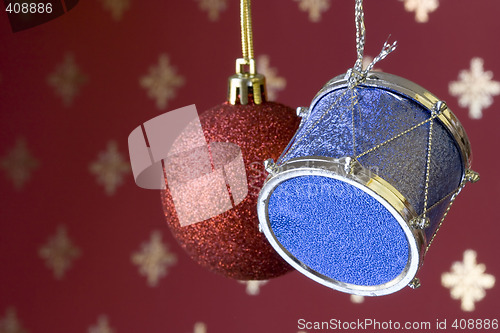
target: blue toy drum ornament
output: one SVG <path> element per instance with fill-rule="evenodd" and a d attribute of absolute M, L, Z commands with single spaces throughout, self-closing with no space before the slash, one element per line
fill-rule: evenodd
<path fill-rule="evenodd" d="M 467 181 L 478 181 L 478 174 L 470 170 L 471 149 L 467 136 L 459 121 L 443 102 L 421 87 L 407 80 L 387 73 L 369 72 L 358 85 L 351 85 L 352 69 L 345 75 L 336 77 L 327 83 L 314 98 L 309 108 L 298 108 L 298 114 L 303 118 L 299 129 L 276 163 L 271 160 L 266 161 L 266 169 L 270 174 L 260 193 L 257 207 L 261 229 L 273 247 L 286 261 L 303 274 L 324 285 L 343 292 L 369 296 L 386 295 L 397 291 L 408 285 L 413 288 L 420 286 L 416 276 L 425 255 L 455 198 Z"/>

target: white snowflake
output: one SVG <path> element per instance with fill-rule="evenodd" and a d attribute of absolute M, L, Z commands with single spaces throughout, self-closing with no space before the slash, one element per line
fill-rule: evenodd
<path fill-rule="evenodd" d="M 133 254 L 131 258 L 132 262 L 139 267 L 139 272 L 147 277 L 148 283 L 149 286 L 153 287 L 157 286 L 159 279 L 167 274 L 167 268 L 173 265 L 177 262 L 177 258 L 175 254 L 169 252 L 167 246 L 162 243 L 161 233 L 155 230 L 151 235 L 150 241 L 141 245 L 141 250 Z"/>
<path fill-rule="evenodd" d="M 88 333 L 114 333 L 114 331 L 110 326 L 107 317 L 103 315 L 98 318 L 98 322 L 96 326 L 92 326 L 88 329 Z"/>
<path fill-rule="evenodd" d="M 354 294 L 350 296 L 350 299 L 352 303 L 354 303 L 358 304 L 363 303 L 365 299 L 364 296 L 358 295 L 354 295 Z"/>
<path fill-rule="evenodd" d="M 490 106 L 493 102 L 492 96 L 499 95 L 500 93 L 500 82 L 492 80 L 494 74 L 490 71 L 484 71 L 483 66 L 484 60 L 476 57 L 471 60 L 470 66 L 470 70 L 461 70 L 459 73 L 459 81 L 454 81 L 449 84 L 449 91 L 451 95 L 459 97 L 459 104 L 460 106 L 469 108 L 469 118 L 478 119 L 482 117 L 482 110 Z"/>
<path fill-rule="evenodd" d="M 309 12 L 309 17 L 310 21 L 315 22 L 319 22 L 321 18 L 322 13 L 329 9 L 330 7 L 330 0 L 294 0 L 299 2 L 299 7 L 302 11 Z"/>
<path fill-rule="evenodd" d="M 124 12 L 130 8 L 131 0 L 101 0 L 104 9 L 110 11 L 111 15 L 114 20 L 119 21 L 122 19 L 123 15 Z"/>
<path fill-rule="evenodd" d="M 277 69 L 270 67 L 270 59 L 268 55 L 260 55 L 257 60 L 257 72 L 264 75 L 266 79 L 267 94 L 268 100 L 272 101 L 276 99 L 278 91 L 283 90 L 286 86 L 286 79 L 282 77 L 279 77 L 277 73 Z"/>
<path fill-rule="evenodd" d="M 220 12 L 226 9 L 227 7 L 227 0 L 197 0 L 199 3 L 199 7 L 200 9 L 208 12 L 208 16 L 211 21 L 217 21 L 219 17 Z"/>
<path fill-rule="evenodd" d="M 143 88 L 147 89 L 149 97 L 156 100 L 157 107 L 160 109 L 164 109 L 167 105 L 169 100 L 176 96 L 176 89 L 184 84 L 185 81 L 183 77 L 176 74 L 176 69 L 170 65 L 170 61 L 167 54 L 161 54 L 158 61 L 158 65 L 150 67 L 149 74 L 140 79 L 140 84 Z"/>
<path fill-rule="evenodd" d="M 7 155 L 0 159 L 0 168 L 3 169 L 6 175 L 13 183 L 15 189 L 20 190 L 31 177 L 32 171 L 37 168 L 39 164 L 37 160 L 35 159 L 27 148 L 25 140 L 21 138 L 16 141 L 15 146 L 9 151 Z"/>
<path fill-rule="evenodd" d="M 71 54 L 67 54 L 63 62 L 57 66 L 53 73 L 48 76 L 47 81 L 49 85 L 53 86 L 56 95 L 59 95 L 62 99 L 65 106 L 71 105 L 74 98 L 79 92 L 81 86 L 87 81 L 87 77 L 82 73 L 76 64 L 74 58 Z"/>
<path fill-rule="evenodd" d="M 57 279 L 62 279 L 65 273 L 71 266 L 74 259 L 80 256 L 80 249 L 76 247 L 68 236 L 64 226 L 60 226 L 54 236 L 50 237 L 46 244 L 39 249 L 39 256 L 46 261 L 46 266 L 53 270 L 54 276 Z"/>
<path fill-rule="evenodd" d="M 6 312 L 6 314 L 4 318 L 0 318 L 0 333 L 27 333 L 27 331 L 23 328 L 16 315 L 15 309 L 13 308 L 8 308 Z"/>
<path fill-rule="evenodd" d="M 123 183 L 123 175 L 131 171 L 129 163 L 125 161 L 122 155 L 118 150 L 116 142 L 110 141 L 107 146 L 107 150 L 99 153 L 97 161 L 95 161 L 89 166 L 90 172 L 96 175 L 98 183 L 103 185 L 107 194 L 109 195 L 113 195 L 119 185 Z"/>
<path fill-rule="evenodd" d="M 486 294 L 485 290 L 493 287 L 495 283 L 495 276 L 485 273 L 487 267 L 483 264 L 477 264 L 476 259 L 477 253 L 473 250 L 465 250 L 463 257 L 463 262 L 454 262 L 451 268 L 452 273 L 443 273 L 441 278 L 443 287 L 450 288 L 450 294 L 453 299 L 461 299 L 461 307 L 463 311 L 473 311 L 475 308 L 475 302 L 482 300 Z"/>
<path fill-rule="evenodd" d="M 205 324 L 202 322 L 197 322 L 196 324 L 195 322 L 193 333 L 207 333 L 207 329 L 206 324 Z"/>
<path fill-rule="evenodd" d="M 268 283 L 268 280 L 248 280 L 246 281 L 239 281 L 239 283 L 246 284 L 246 293 L 253 296 L 258 295 L 260 292 L 260 287 Z"/>
<path fill-rule="evenodd" d="M 439 4 L 439 0 L 399 0 L 404 1 L 405 9 L 410 12 L 415 10 L 415 18 L 417 22 L 423 23 L 428 21 L 429 13 L 434 11 L 438 8 Z"/>

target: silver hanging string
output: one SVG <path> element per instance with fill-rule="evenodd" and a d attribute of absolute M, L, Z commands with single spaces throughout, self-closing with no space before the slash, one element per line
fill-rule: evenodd
<path fill-rule="evenodd" d="M 397 41 L 391 44 L 388 43 L 388 39 L 390 38 L 390 34 L 388 38 L 385 42 L 381 51 L 370 63 L 367 67 L 365 71 L 367 73 L 372 70 L 375 64 L 380 61 L 384 59 L 388 55 L 396 49 L 397 45 Z"/>
<path fill-rule="evenodd" d="M 358 96 L 356 91 L 354 88 L 365 81 L 369 71 L 373 68 L 376 63 L 382 60 L 396 48 L 396 41 L 391 46 L 387 39 L 379 55 L 374 58 L 364 71 L 363 66 L 364 51 L 366 36 L 366 31 L 364 21 L 364 17 L 363 0 L 355 0 L 355 14 L 356 36 L 356 42 L 357 58 L 353 67 L 347 73 L 348 86 L 351 93 L 351 98 L 353 102 L 351 109 L 352 125 L 352 138 L 353 156 L 357 156 L 356 143 L 355 113 L 354 108 L 358 101 Z M 359 116 L 361 121 L 361 110 L 359 110 Z"/>
<path fill-rule="evenodd" d="M 351 108 L 352 126 L 352 140 L 354 160 L 357 159 L 391 141 L 418 127 L 432 120 L 428 120 L 409 130 L 388 140 L 384 143 L 379 145 L 360 154 L 357 154 L 356 147 L 355 125 L 354 116 L 354 108 L 356 105 L 358 96 L 354 88 L 365 81 L 369 71 L 371 71 L 375 65 L 377 63 L 385 58 L 396 49 L 397 42 L 390 44 L 388 42 L 389 37 L 385 42 L 381 51 L 363 71 L 363 62 L 366 32 L 365 28 L 363 2 L 362 0 L 355 0 L 356 43 L 357 57 L 354 67 L 349 69 L 346 74 L 346 77 L 349 89 L 343 92 L 329 108 L 323 112 L 323 113 L 307 131 L 297 138 L 294 142 L 283 154 L 278 161 L 286 158 L 293 149 L 300 143 L 333 108 L 337 106 L 338 103 L 350 90 L 352 102 Z M 340 114 L 341 118 L 344 115 Z M 361 113 L 358 115 L 361 117 Z"/>
<path fill-rule="evenodd" d="M 381 51 L 370 63 L 364 71 L 363 68 L 363 61 L 366 33 L 364 19 L 363 0 L 355 0 L 355 12 L 356 34 L 356 41 L 357 59 L 353 68 L 349 70 L 348 74 L 349 76 L 349 87 L 351 89 L 364 82 L 369 71 L 372 70 L 376 63 L 382 60 L 395 50 L 397 45 L 397 41 L 391 44 L 386 40 Z"/>
<path fill-rule="evenodd" d="M 355 0 L 355 15 L 356 35 L 356 39 L 357 59 L 354 68 L 357 72 L 362 72 L 363 68 L 362 67 L 363 58 L 366 32 L 364 22 L 364 15 L 363 4 L 362 0 Z"/>

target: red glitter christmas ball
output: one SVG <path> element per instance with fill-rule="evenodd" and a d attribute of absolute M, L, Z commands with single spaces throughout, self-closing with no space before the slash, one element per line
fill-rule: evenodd
<path fill-rule="evenodd" d="M 278 103 L 266 102 L 257 105 L 252 102 L 246 105 L 232 105 L 227 102 L 210 109 L 201 114 L 200 120 L 207 143 L 225 142 L 234 143 L 240 147 L 247 177 L 248 193 L 243 201 L 226 211 L 209 219 L 185 226 L 181 226 L 175 207 L 171 192 L 168 188 L 168 176 L 167 180 L 167 190 L 162 191 L 162 202 L 167 223 L 176 239 L 192 259 L 207 269 L 238 280 L 263 280 L 279 276 L 293 269 L 271 248 L 263 233 L 259 232 L 256 205 L 259 192 L 267 175 L 263 166 L 263 161 L 269 158 L 277 159 L 288 143 L 297 129 L 300 122 L 293 109 Z"/>

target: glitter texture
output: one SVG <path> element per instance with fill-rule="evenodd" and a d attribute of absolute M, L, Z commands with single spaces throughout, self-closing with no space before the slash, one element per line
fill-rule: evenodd
<path fill-rule="evenodd" d="M 269 199 L 267 210 L 270 226 L 277 240 L 291 255 L 317 273 L 337 281 L 363 286 L 374 286 L 393 281 L 404 271 L 409 259 L 409 244 L 403 229 L 389 211 L 373 197 L 354 186 L 344 182 L 320 176 L 299 176 L 287 180 L 276 186 Z M 279 166 L 293 158 L 315 156 L 338 158 L 361 155 L 358 160 L 364 168 L 388 182 L 406 198 L 418 214 L 423 213 L 428 144 L 429 122 L 390 142 L 366 154 L 363 153 L 430 118 L 430 111 L 417 102 L 397 92 L 385 89 L 361 86 L 350 90 L 343 88 L 326 92 L 315 99 L 309 114 L 277 162 Z M 430 165 L 428 203 L 431 226 L 424 231 L 428 239 L 434 234 L 451 198 L 448 194 L 458 189 L 464 170 L 460 151 L 453 137 L 436 118 L 433 122 L 433 136 Z"/>
<path fill-rule="evenodd" d="M 408 247 L 406 237 L 398 222 L 384 206 L 365 192 L 347 183 L 335 179 L 318 176 L 305 176 L 288 179 L 277 186 L 269 200 L 269 220 L 276 238 L 293 256 L 313 270 L 321 274 L 345 283 L 370 286 L 383 284 L 396 278 L 404 269 L 408 260 Z M 314 212 L 305 218 L 303 212 Z"/>
<path fill-rule="evenodd" d="M 269 158 L 277 159 L 297 129 L 300 119 L 295 116 L 295 110 L 278 103 L 268 102 L 258 105 L 231 105 L 226 102 L 204 112 L 200 117 L 201 122 L 207 142 L 229 142 L 237 144 L 241 149 L 245 165 L 248 183 L 248 195 L 242 202 L 232 209 L 210 219 L 184 227 L 180 226 L 170 192 L 162 190 L 162 201 L 167 223 L 175 237 L 191 258 L 206 268 L 229 277 L 240 280 L 261 280 L 280 276 L 292 269 L 271 247 L 263 234 L 258 231 L 258 220 L 256 210 L 257 197 L 267 175 L 263 167 L 263 161 Z"/>
<path fill-rule="evenodd" d="M 340 88 L 324 96 L 316 103 L 308 119 L 300 128 L 278 163 L 281 164 L 294 157 L 319 156 L 338 158 L 354 155 L 352 136 L 352 93 Z M 394 92 L 378 88 L 357 87 L 358 101 L 354 107 L 355 135 L 355 153 L 360 154 L 429 118 L 430 112 L 418 103 Z M 427 150 L 427 141 L 429 130 L 428 123 L 360 158 L 358 162 L 391 184 L 409 201 L 419 215 L 423 212 Z M 434 120 L 431 158 L 429 199 L 428 208 L 459 187 L 464 170 L 461 155 L 454 139 L 439 121 Z M 426 233 L 433 234 L 440 219 L 435 213 L 432 226 L 426 229 Z M 449 203 L 449 198 L 443 204 Z"/>

